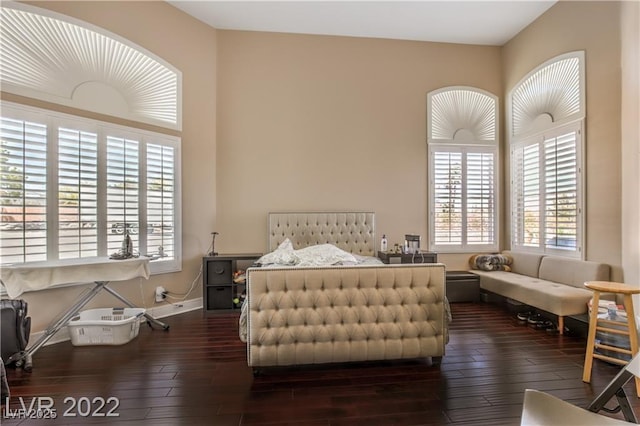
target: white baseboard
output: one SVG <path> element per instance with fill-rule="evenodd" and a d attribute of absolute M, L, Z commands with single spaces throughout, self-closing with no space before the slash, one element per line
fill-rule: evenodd
<path fill-rule="evenodd" d="M 166 304 L 156 307 L 147 308 L 146 311 L 155 318 L 163 318 L 184 313 L 202 308 L 203 304 L 202 297 L 178 302 L 174 304 Z M 53 337 L 48 340 L 45 346 L 70 340 L 69 332 L 66 326 L 58 331 Z M 32 344 L 36 342 L 44 335 L 44 331 L 31 333 L 29 341 Z"/>
<path fill-rule="evenodd" d="M 200 298 L 191 299 L 179 302 L 171 303 L 173 304 L 166 303 L 157 307 L 147 308 L 147 312 L 156 318 L 162 318 L 171 316 L 203 308 L 203 302 L 202 297 L 198 297 Z"/>

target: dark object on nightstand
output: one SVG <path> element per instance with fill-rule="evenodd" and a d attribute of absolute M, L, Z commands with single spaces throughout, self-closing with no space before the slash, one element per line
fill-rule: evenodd
<path fill-rule="evenodd" d="M 212 237 L 211 251 L 208 254 L 208 256 L 217 256 L 218 254 L 215 250 L 215 239 L 218 234 L 219 236 L 219 233 L 214 231 L 214 232 L 211 233 Z"/>
<path fill-rule="evenodd" d="M 383 263 L 388 264 L 401 263 L 405 264 L 418 263 L 437 263 L 437 253 L 433 252 L 428 252 L 424 251 L 416 253 L 398 253 L 387 251 L 378 251 L 377 256 Z"/>
<path fill-rule="evenodd" d="M 240 279 L 241 275 L 240 271 L 244 271 L 263 255 L 256 253 L 254 254 L 227 254 L 203 257 L 203 309 L 205 313 L 217 311 L 231 311 L 240 309 L 242 305 L 243 293 L 246 293 L 246 280 Z"/>
<path fill-rule="evenodd" d="M 480 293 L 479 276 L 467 271 L 446 271 L 446 295 L 449 302 L 480 302 Z"/>

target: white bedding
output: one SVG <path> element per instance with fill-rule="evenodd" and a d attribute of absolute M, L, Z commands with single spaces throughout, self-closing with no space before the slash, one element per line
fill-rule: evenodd
<path fill-rule="evenodd" d="M 289 266 L 323 266 L 342 265 L 377 264 L 382 263 L 377 257 L 356 255 L 345 251 L 331 244 L 318 244 L 295 250 L 291 242 L 287 237 L 274 251 L 267 254 L 258 259 L 256 263 L 262 266 L 272 266 L 276 267 Z"/>

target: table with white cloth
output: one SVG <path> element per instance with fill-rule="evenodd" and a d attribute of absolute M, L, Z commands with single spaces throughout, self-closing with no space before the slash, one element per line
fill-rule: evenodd
<path fill-rule="evenodd" d="M 37 341 L 18 356 L 22 358 L 14 360 L 18 366 L 23 364 L 26 370 L 31 370 L 31 357 L 40 348 L 58 331 L 63 327 L 94 297 L 102 290 L 107 291 L 129 307 L 137 307 L 107 285 L 111 281 L 124 281 L 137 278 L 143 278 L 148 279 L 150 275 L 149 263 L 150 259 L 145 257 L 117 260 L 106 257 L 92 257 L 94 258 L 70 259 L 53 261 L 33 262 L 4 266 L 0 270 L 1 280 L 6 289 L 8 296 L 13 299 L 19 297 L 23 292 L 41 290 L 64 284 L 83 283 L 93 282 L 94 286 L 82 293 L 72 306 L 48 327 Z M 151 325 L 156 325 L 168 331 L 169 326 L 159 321 L 146 312 L 145 316 Z"/>

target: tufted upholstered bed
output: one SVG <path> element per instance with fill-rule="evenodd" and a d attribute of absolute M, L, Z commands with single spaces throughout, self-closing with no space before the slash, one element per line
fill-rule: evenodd
<path fill-rule="evenodd" d="M 443 264 L 365 265 L 357 266 L 291 267 L 251 268 L 247 269 L 247 362 L 256 372 L 258 367 L 382 360 L 392 360 L 431 357 L 437 365 L 445 353 L 446 331 L 445 269 Z M 363 212 L 343 213 L 270 213 L 269 218 L 269 249 L 273 250 L 288 237 L 296 249 L 311 245 L 329 243 L 349 252 L 365 256 L 375 256 L 374 214 Z"/>

